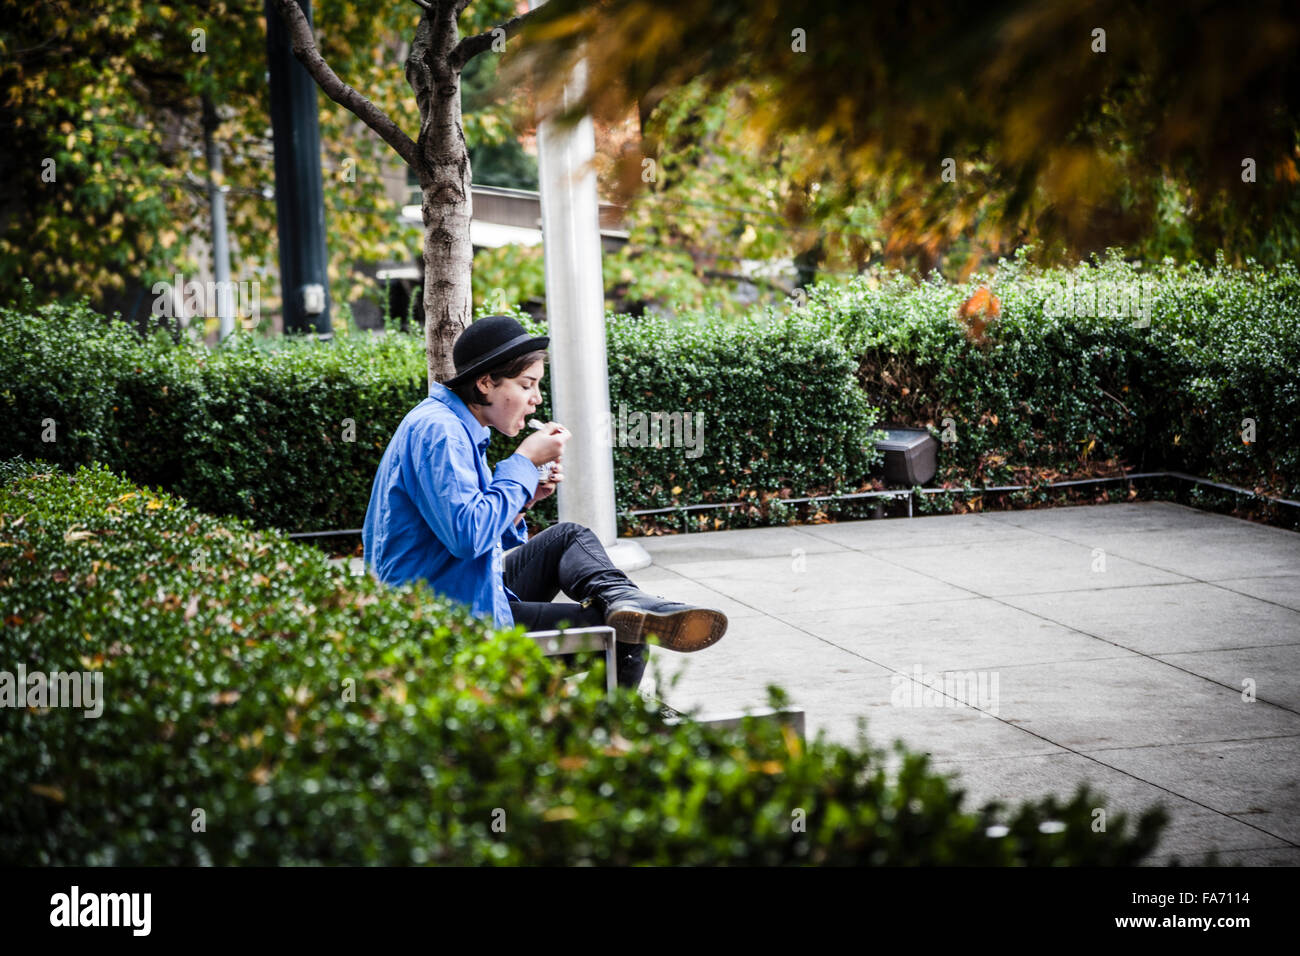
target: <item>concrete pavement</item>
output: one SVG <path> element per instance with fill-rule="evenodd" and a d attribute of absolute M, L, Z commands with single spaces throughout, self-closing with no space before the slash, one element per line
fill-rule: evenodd
<path fill-rule="evenodd" d="M 1199 863 L 1206 851 L 1219 850 L 1221 863 L 1300 865 L 1300 535 L 1162 501 L 704 533 L 639 539 L 656 563 L 631 575 L 640 586 L 669 598 L 719 607 L 730 616 L 730 631 L 719 644 L 691 656 L 654 649 L 651 668 L 661 668 L 658 687 L 645 687 L 678 710 L 726 711 L 765 706 L 767 684 L 780 684 L 806 712 L 808 734 L 852 743 L 857 719 L 865 716 L 867 737 L 877 747 L 899 738 L 911 749 L 930 753 L 938 770 L 955 774 L 975 805 L 995 798 L 1010 803 L 1052 793 L 1068 798 L 1083 781 L 1108 798 L 1108 812 L 1135 812 L 1162 801 L 1172 817 L 1153 862 Z"/>

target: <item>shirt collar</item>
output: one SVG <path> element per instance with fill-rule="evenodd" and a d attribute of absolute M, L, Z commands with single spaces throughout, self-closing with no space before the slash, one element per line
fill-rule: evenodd
<path fill-rule="evenodd" d="M 453 411 L 465 426 L 479 451 L 483 452 L 490 441 L 491 433 L 490 427 L 480 424 L 460 397 L 441 383 L 434 382 L 431 386 L 429 396 L 441 402 Z"/>

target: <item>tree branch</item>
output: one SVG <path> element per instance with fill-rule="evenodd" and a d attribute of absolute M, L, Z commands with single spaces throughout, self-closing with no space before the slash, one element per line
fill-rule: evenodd
<path fill-rule="evenodd" d="M 431 12 L 433 8 L 430 3 L 425 0 L 412 0 L 415 4 L 423 9 L 428 12 Z"/>
<path fill-rule="evenodd" d="M 353 113 L 395 150 L 407 164 L 419 168 L 418 152 L 415 142 L 401 130 L 391 118 L 364 96 L 342 81 L 328 65 L 316 47 L 310 24 L 296 0 L 273 0 L 289 30 L 294 54 L 325 93 L 333 100 Z"/>
<path fill-rule="evenodd" d="M 504 39 L 508 41 L 526 25 L 539 18 L 547 5 L 543 4 L 502 23 L 483 33 L 461 39 L 450 55 L 450 61 L 455 69 L 460 70 L 475 56 L 491 48 L 498 30 L 504 31 Z M 467 6 L 470 0 L 457 0 L 457 12 Z"/>

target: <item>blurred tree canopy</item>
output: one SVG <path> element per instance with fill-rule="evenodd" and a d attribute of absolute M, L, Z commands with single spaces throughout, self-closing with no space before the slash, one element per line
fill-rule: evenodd
<path fill-rule="evenodd" d="M 1118 244 L 1139 258 L 1183 258 L 1276 261 L 1300 256 L 1300 12 L 1279 0 L 1243 7 L 1221 2 L 1035 2 L 859 5 L 849 0 L 812 0 L 802 5 L 722 0 L 552 0 L 505 56 L 472 59 L 464 75 L 464 127 L 478 181 L 529 187 L 536 169 L 514 142 L 513 128 L 528 121 L 515 91 L 553 92 L 567 59 L 586 40 L 590 95 L 574 107 L 619 120 L 639 103 L 646 137 L 642 150 L 625 154 L 614 178 L 629 206 L 630 246 L 606 263 L 617 298 L 710 306 L 736 291 L 745 262 L 794 258 L 806 279 L 848 274 L 876 262 L 963 273 L 1031 239 L 1048 261 L 1071 259 Z M 42 293 L 103 295 L 192 270 L 208 228 L 200 101 L 207 94 L 219 108 L 235 277 L 247 277 L 276 259 L 264 11 L 261 0 L 0 2 L 0 176 L 0 290 L 29 277 Z M 332 235 L 330 272 L 337 298 L 355 299 L 366 281 L 348 272 L 356 260 L 408 259 L 418 250 L 419 228 L 402 228 L 383 187 L 386 176 L 406 180 L 384 145 L 352 115 L 321 97 L 327 214 Z M 407 130 L 420 120 L 401 66 L 421 8 L 405 1 L 317 0 L 318 43 L 337 72 Z M 484 29 L 517 11 L 509 0 L 473 0 L 462 15 L 465 32 Z M 787 283 L 749 274 L 758 297 L 777 296 Z"/>
<path fill-rule="evenodd" d="M 491 129 L 492 136 L 470 135 L 476 122 L 481 125 L 484 116 L 509 119 L 514 130 L 525 128 L 533 124 L 530 98 L 500 88 L 497 57 L 479 56 L 470 60 L 463 71 L 461 84 L 462 110 L 475 184 L 537 191 L 538 187 L 538 167 L 536 157 L 525 152 L 518 138 L 499 125 Z"/>
<path fill-rule="evenodd" d="M 89 295 L 98 301 L 197 268 L 195 240 L 206 241 L 210 229 L 203 148 L 202 96 L 210 96 L 218 109 L 232 250 L 232 278 L 246 278 L 277 261 L 265 18 L 262 0 L 200 0 L 168 4 L 141 0 L 2 2 L 0 6 L 0 129 L 5 139 L 0 168 L 6 187 L 0 202 L 0 289 L 10 289 L 27 276 L 42 295 Z M 321 96 L 320 115 L 327 224 L 331 234 L 348 240 L 330 242 L 330 280 L 340 301 L 356 299 L 368 281 L 350 272 L 354 261 L 409 260 L 418 253 L 421 231 L 398 224 L 396 204 L 384 193 L 385 178 L 406 179 L 387 147 L 353 116 Z M 313 13 L 330 27 L 318 36 L 322 51 L 347 79 L 396 120 L 418 128 L 419 116 L 400 64 L 422 10 L 410 2 L 361 3 L 356 0 L 316 0 Z M 489 63 L 464 124 L 467 142 L 483 149 L 514 140 L 514 107 L 493 91 L 494 63 Z M 464 20 L 481 28 L 514 11 L 508 0 L 479 0 Z M 275 309 L 279 289 L 271 282 L 262 306 Z"/>
<path fill-rule="evenodd" d="M 773 158 L 808 194 L 790 190 L 781 203 L 788 223 L 816 222 L 819 203 L 879 210 L 884 260 L 928 267 L 959 249 L 967 268 L 1032 238 L 1046 261 L 1061 261 L 1119 244 L 1140 255 L 1172 255 L 1209 259 L 1221 248 L 1230 260 L 1281 261 L 1299 253 L 1300 7 L 1282 0 L 1245 5 L 1209 0 L 1155 0 L 1142 4 L 1112 0 L 1026 0 L 975 4 L 910 0 L 906 3 L 863 4 L 855 0 L 811 0 L 797 5 L 767 0 L 548 0 L 548 15 L 529 27 L 508 60 L 506 76 L 537 73 L 539 94 L 551 100 L 567 64 L 582 51 L 588 60 L 588 91 L 565 115 L 621 116 L 634 101 L 646 108 L 693 82 L 715 95 L 735 96 L 730 115 L 744 128 L 749 155 Z M 683 142 L 647 142 L 644 156 L 628 157 L 628 188 L 641 188 L 644 157 L 670 169 Z M 836 241 L 817 228 L 808 239 L 814 258 Z M 871 253 L 866 242 L 855 251 L 860 262 Z"/>
<path fill-rule="evenodd" d="M 748 127 L 743 109 L 749 89 L 739 82 L 716 94 L 697 78 L 660 99 L 643 123 L 644 142 L 655 154 L 652 161 L 640 153 L 623 157 L 614 189 L 630 199 L 626 215 L 630 243 L 606 259 L 606 288 L 627 303 L 658 301 L 673 310 L 711 309 L 731 314 L 756 304 L 777 304 L 796 287 L 818 281 L 846 280 L 882 250 L 880 224 L 884 212 L 872 198 L 829 177 L 815 177 L 811 160 L 817 149 L 805 134 L 790 133 L 764 153 Z"/>

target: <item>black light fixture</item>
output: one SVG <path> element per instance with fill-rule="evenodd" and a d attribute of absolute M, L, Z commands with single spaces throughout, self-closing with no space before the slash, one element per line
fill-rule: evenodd
<path fill-rule="evenodd" d="M 925 428 L 887 427 L 885 439 L 874 442 L 875 447 L 884 454 L 884 476 L 886 483 L 903 485 L 910 487 L 924 484 L 933 478 L 937 470 L 937 454 L 939 443 Z"/>

